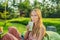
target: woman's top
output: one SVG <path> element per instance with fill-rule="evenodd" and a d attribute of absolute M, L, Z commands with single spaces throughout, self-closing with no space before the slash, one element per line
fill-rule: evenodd
<path fill-rule="evenodd" d="M 27 36 L 29 36 L 27 40 L 37 40 L 37 39 L 36 35 L 32 36 L 30 31 L 30 34 Z"/>
<path fill-rule="evenodd" d="M 44 37 L 46 29 L 42 27 L 40 30 L 39 38 L 38 36 L 37 38 L 35 33 L 32 37 L 32 35 L 30 31 L 29 34 L 27 31 L 28 35 L 27 33 L 27 38 L 24 40 L 42 40 L 43 36 Z"/>

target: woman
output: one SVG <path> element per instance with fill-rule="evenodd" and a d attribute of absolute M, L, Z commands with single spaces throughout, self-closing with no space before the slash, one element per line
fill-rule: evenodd
<path fill-rule="evenodd" d="M 3 36 L 2 40 L 22 40 L 22 39 L 19 33 L 15 27 L 9 27 L 8 32 L 8 33 Z"/>
<path fill-rule="evenodd" d="M 35 9 L 31 11 L 31 15 L 30 15 L 32 23 L 33 21 L 33 26 L 32 31 L 29 31 L 29 25 L 27 25 L 27 31 L 24 37 L 25 40 L 42 40 L 45 34 L 46 29 L 45 28 L 42 21 L 42 15 L 40 10 L 39 9 Z"/>

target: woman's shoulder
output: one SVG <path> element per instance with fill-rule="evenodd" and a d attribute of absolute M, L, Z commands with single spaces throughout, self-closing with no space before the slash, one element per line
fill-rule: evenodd
<path fill-rule="evenodd" d="M 42 24 L 42 29 L 46 30 L 46 28 L 44 24 Z"/>
<path fill-rule="evenodd" d="M 42 27 L 42 29 L 44 33 L 45 36 L 46 33 L 46 28 L 43 24 Z"/>

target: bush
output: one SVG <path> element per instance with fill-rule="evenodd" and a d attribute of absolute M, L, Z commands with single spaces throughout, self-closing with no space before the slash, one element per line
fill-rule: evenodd
<path fill-rule="evenodd" d="M 57 30 L 57 31 L 60 35 L 60 25 L 59 21 L 60 23 L 60 18 L 43 18 L 43 22 L 45 26 L 45 27 L 50 26 L 55 26 Z M 8 22 L 13 23 L 17 23 L 25 25 L 27 25 L 30 20 L 29 18 L 15 18 L 17 19 L 8 20 Z"/>
<path fill-rule="evenodd" d="M 50 31 L 45 32 L 47 33 L 47 37 L 46 35 L 43 40 L 60 40 L 60 35 L 58 33 Z"/>

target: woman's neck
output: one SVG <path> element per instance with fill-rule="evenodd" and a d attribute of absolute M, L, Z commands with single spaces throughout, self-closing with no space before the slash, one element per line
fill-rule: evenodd
<path fill-rule="evenodd" d="M 37 23 L 38 22 L 34 22 L 36 26 Z"/>
<path fill-rule="evenodd" d="M 34 23 L 36 27 L 37 23 L 37 22 Z"/>

